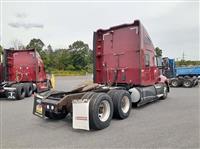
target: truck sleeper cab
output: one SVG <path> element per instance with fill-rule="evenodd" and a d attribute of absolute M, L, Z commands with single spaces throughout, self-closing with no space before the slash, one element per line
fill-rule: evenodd
<path fill-rule="evenodd" d="M 33 113 L 34 114 L 43 118 L 58 119 L 62 119 L 69 113 L 71 113 L 73 118 L 73 128 L 78 129 L 83 129 L 87 130 L 94 129 L 96 130 L 103 129 L 109 126 L 112 118 L 122 119 L 126 119 L 129 115 L 131 111 L 132 105 L 140 106 L 146 103 L 159 99 L 166 99 L 169 91 L 169 87 L 167 78 L 161 75 L 158 67 L 156 64 L 156 59 L 153 45 L 147 32 L 138 19 L 131 24 L 125 24 L 113 27 L 105 30 L 101 29 L 94 32 L 93 44 L 94 62 L 94 70 L 93 75 L 94 77 L 93 84 L 86 84 L 68 92 L 64 92 L 50 91 L 44 94 L 36 94 L 34 102 Z"/>
<path fill-rule="evenodd" d="M 45 70 L 43 62 L 40 56 L 37 51 L 33 49 L 25 50 L 17 50 L 5 49 L 4 52 L 3 58 L 3 62 L 1 66 L 1 71 L 2 77 L 0 85 L 0 97 L 2 97 L 10 99 L 23 99 L 24 97 L 28 97 L 32 95 L 33 92 L 39 92 L 46 91 L 50 89 L 50 81 L 47 79 Z"/>

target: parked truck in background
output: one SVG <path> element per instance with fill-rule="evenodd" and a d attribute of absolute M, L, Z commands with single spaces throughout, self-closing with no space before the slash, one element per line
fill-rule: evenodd
<path fill-rule="evenodd" d="M 189 87 L 193 87 L 197 85 L 198 85 L 198 78 L 200 75 L 200 66 L 182 67 L 176 67 L 176 64 L 174 59 L 171 59 L 167 57 L 164 57 L 163 60 L 163 73 L 168 79 L 169 77 L 169 82 L 172 87 L 181 87 L 181 86 L 189 88 Z"/>
<path fill-rule="evenodd" d="M 40 92 L 49 90 L 50 88 L 51 83 L 50 82 L 47 78 L 43 62 L 40 56 L 37 51 L 33 49 L 25 50 L 17 50 L 5 49 L 3 53 L 0 65 L 0 97 L 11 99 L 15 99 L 19 100 L 32 95 L 33 92 Z"/>
<path fill-rule="evenodd" d="M 138 19 L 131 24 L 126 24 L 115 26 L 105 30 L 100 29 L 94 32 L 93 44 L 94 62 L 94 70 L 93 74 L 94 78 L 94 82 L 91 84 L 82 85 L 75 89 L 67 92 L 65 91 L 51 91 L 35 95 L 33 110 L 33 114 L 42 118 L 59 119 L 64 119 L 69 112 L 72 116 L 73 128 L 78 129 L 83 129 L 87 130 L 94 129 L 96 130 L 103 129 L 109 126 L 112 118 L 114 117 L 118 119 L 126 119 L 129 115 L 131 111 L 132 105 L 140 106 L 149 102 L 160 99 L 166 99 L 169 89 L 168 79 L 160 74 L 159 67 L 162 67 L 156 65 L 157 60 L 155 56 L 154 47 L 149 35 Z"/>

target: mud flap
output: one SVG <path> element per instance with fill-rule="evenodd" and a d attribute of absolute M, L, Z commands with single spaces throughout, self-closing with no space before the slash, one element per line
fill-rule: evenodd
<path fill-rule="evenodd" d="M 76 129 L 90 130 L 89 127 L 89 100 L 74 100 L 72 104 L 73 108 L 73 128 Z"/>

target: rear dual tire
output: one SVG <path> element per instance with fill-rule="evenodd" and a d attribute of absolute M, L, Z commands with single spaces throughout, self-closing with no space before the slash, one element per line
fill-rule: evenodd
<path fill-rule="evenodd" d="M 124 119 L 128 117 L 130 113 L 132 105 L 131 97 L 129 93 L 130 92 L 128 92 L 124 90 L 110 90 L 108 93 L 108 94 L 112 99 L 114 107 L 114 112 L 113 117 L 116 118 L 120 119 Z"/>
<path fill-rule="evenodd" d="M 109 126 L 112 118 L 113 117 L 120 119 L 124 119 L 128 117 L 130 113 L 131 107 L 131 98 L 129 92 L 128 92 L 124 90 L 111 90 L 106 94 L 107 93 L 102 93 L 88 92 L 81 98 L 84 99 L 88 99 L 90 100 L 89 107 L 89 121 L 90 129 L 99 130 L 103 129 Z M 113 114 L 114 112 L 114 116 Z"/>
<path fill-rule="evenodd" d="M 113 104 L 112 100 L 108 94 L 104 93 L 87 92 L 82 98 L 83 99 L 90 99 L 89 108 L 89 121 L 90 129 L 99 130 L 103 129 L 109 126 L 113 115 Z"/>
<path fill-rule="evenodd" d="M 15 93 L 16 94 L 16 98 L 14 99 L 18 100 L 21 100 L 25 98 L 26 97 L 30 97 L 33 93 L 33 87 L 32 83 L 25 83 L 21 84 L 14 84 L 10 87 L 16 88 Z"/>
<path fill-rule="evenodd" d="M 192 80 L 189 79 L 185 79 L 183 82 L 183 87 L 187 88 L 191 88 L 193 85 L 193 84 Z"/>
<path fill-rule="evenodd" d="M 16 93 L 15 91 L 16 95 L 16 100 L 20 100 L 25 98 L 26 91 L 25 87 L 21 84 L 15 84 L 11 86 L 15 88 L 16 88 Z"/>
<path fill-rule="evenodd" d="M 170 83 L 172 87 L 179 87 L 180 85 L 180 81 L 177 79 L 172 79 Z"/>
<path fill-rule="evenodd" d="M 30 97 L 33 93 L 33 85 L 30 83 L 26 83 L 28 84 L 24 84 L 25 92 L 25 97 Z"/>

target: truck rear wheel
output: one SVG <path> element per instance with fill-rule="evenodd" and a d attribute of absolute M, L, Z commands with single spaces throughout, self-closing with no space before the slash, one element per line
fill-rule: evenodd
<path fill-rule="evenodd" d="M 114 115 L 113 115 L 115 118 L 124 119 L 128 117 L 130 113 L 131 109 L 131 104 L 132 106 L 131 101 L 132 103 L 131 98 L 130 93 L 124 90 L 110 90 L 108 93 L 108 95 L 112 98 L 114 107 Z"/>
<path fill-rule="evenodd" d="M 172 79 L 171 82 L 171 86 L 174 87 L 179 87 L 180 84 L 178 79 Z"/>
<path fill-rule="evenodd" d="M 94 92 L 86 92 L 82 97 L 81 99 L 84 100 L 85 99 L 89 99 L 95 94 L 97 93 Z"/>
<path fill-rule="evenodd" d="M 183 86 L 187 88 L 188 88 L 192 87 L 193 83 L 190 79 L 185 79 L 183 82 Z"/>
<path fill-rule="evenodd" d="M 31 83 L 26 84 L 23 86 L 25 86 L 25 90 L 26 94 L 25 95 L 26 97 L 30 97 L 33 93 L 33 87 Z"/>
<path fill-rule="evenodd" d="M 105 93 L 94 93 L 92 97 L 91 98 L 89 105 L 89 119 L 90 129 L 100 130 L 105 128 L 109 126 L 113 115 L 113 106 L 112 99 Z"/>
<path fill-rule="evenodd" d="M 198 79 L 196 79 L 195 82 L 194 86 L 197 86 L 199 83 Z"/>
<path fill-rule="evenodd" d="M 16 88 L 16 100 L 19 100 L 24 99 L 25 95 L 25 89 L 23 85 L 15 84 L 11 86 Z"/>

